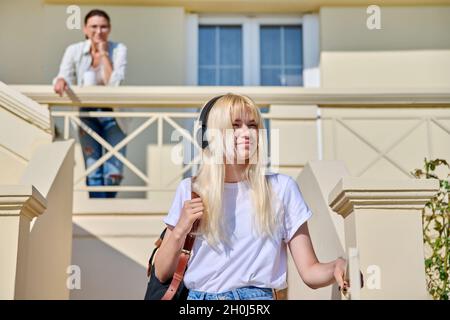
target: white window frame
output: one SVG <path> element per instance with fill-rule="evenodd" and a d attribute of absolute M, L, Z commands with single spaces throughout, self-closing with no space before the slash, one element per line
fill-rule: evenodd
<path fill-rule="evenodd" d="M 188 14 L 186 17 L 186 85 L 198 85 L 198 31 L 200 25 L 242 25 L 243 73 L 243 86 L 260 86 L 260 64 L 259 31 L 261 25 L 301 25 L 303 34 L 303 63 L 302 67 L 303 73 L 303 87 L 320 87 L 320 82 L 319 57 L 320 53 L 319 42 L 319 22 L 317 14 L 308 14 L 301 16 L 261 16 L 249 17 L 242 15 L 206 15 Z"/>

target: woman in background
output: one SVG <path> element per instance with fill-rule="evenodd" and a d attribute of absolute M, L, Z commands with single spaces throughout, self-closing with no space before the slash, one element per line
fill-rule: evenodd
<path fill-rule="evenodd" d="M 111 31 L 111 22 L 107 13 L 101 10 L 96 9 L 90 11 L 85 17 L 83 30 L 86 40 L 70 45 L 65 51 L 57 76 L 54 80 L 54 92 L 62 96 L 70 85 L 87 86 L 118 86 L 124 80 L 127 61 L 127 47 L 121 43 L 108 41 L 108 37 Z M 111 145 L 114 146 L 125 138 L 125 124 L 121 118 L 105 117 L 80 117 L 81 121 Z M 113 156 L 100 166 L 87 175 L 86 182 L 87 186 L 118 186 L 123 178 L 123 164 L 120 160 Z M 103 156 L 105 150 L 95 139 L 80 127 L 79 134 L 85 165 L 87 169 Z M 116 192 L 89 192 L 91 198 L 112 198 L 116 196 Z M 83 111 L 112 111 L 112 108 L 83 108 Z M 125 157 L 126 146 L 119 151 Z"/>

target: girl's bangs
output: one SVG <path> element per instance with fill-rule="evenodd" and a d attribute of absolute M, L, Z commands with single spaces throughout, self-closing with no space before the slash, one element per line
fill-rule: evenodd
<path fill-rule="evenodd" d="M 259 127 L 260 127 L 260 118 L 256 109 L 257 107 L 254 105 L 249 101 L 247 101 L 242 98 L 238 99 L 233 99 L 230 104 L 230 118 L 233 123 L 236 119 L 240 119 L 242 120 L 249 116 L 249 117 L 254 119 Z"/>

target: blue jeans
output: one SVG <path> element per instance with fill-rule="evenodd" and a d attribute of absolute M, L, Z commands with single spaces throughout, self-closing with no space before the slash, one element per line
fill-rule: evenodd
<path fill-rule="evenodd" d="M 107 159 L 105 163 L 90 173 L 86 178 L 86 184 L 89 186 L 110 186 L 119 185 L 123 177 L 123 163 L 114 156 Z M 125 136 L 118 124 L 115 118 L 109 117 L 91 118 L 85 117 L 80 117 L 80 120 L 98 134 L 106 141 L 113 146 L 119 143 Z M 80 127 L 79 133 L 79 137 L 84 159 L 86 170 L 99 159 L 103 156 L 104 152 L 103 147 L 94 139 Z M 89 192 L 90 198 L 114 198 L 118 192 Z M 112 111 L 112 108 L 85 108 L 81 111 Z M 118 151 L 125 156 L 126 150 L 125 146 Z"/>
<path fill-rule="evenodd" d="M 189 290 L 189 292 L 187 300 L 273 300 L 273 296 L 272 289 L 268 288 L 262 288 L 251 286 L 247 287 L 243 287 L 220 293 L 210 293 L 199 291 L 193 290 Z"/>

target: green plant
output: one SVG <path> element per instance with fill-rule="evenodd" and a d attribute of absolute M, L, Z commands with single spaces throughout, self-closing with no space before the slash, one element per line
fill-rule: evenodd
<path fill-rule="evenodd" d="M 425 254 L 425 266 L 427 281 L 427 288 L 433 299 L 448 300 L 450 295 L 450 209 L 449 202 L 450 184 L 449 179 L 450 175 L 449 171 L 450 167 L 446 160 L 438 159 L 428 161 L 425 157 L 424 171 L 420 169 L 416 169 L 412 174 L 417 178 L 438 179 L 440 183 L 440 190 L 426 205 L 423 211 L 423 230 Z M 445 178 L 440 178 L 437 171 L 441 173 L 444 171 Z"/>

